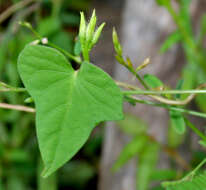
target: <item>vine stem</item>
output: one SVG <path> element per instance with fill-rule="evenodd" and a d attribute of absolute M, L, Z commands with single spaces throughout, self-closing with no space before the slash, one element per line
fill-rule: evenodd
<path fill-rule="evenodd" d="M 0 92 L 25 92 L 26 90 L 27 89 L 23 88 L 14 87 L 5 83 L 0 81 Z"/>
<path fill-rule="evenodd" d="M 123 94 L 126 95 L 150 95 L 159 94 L 157 95 L 164 94 L 206 94 L 206 90 L 163 90 L 159 91 L 155 90 L 133 90 L 131 91 L 123 91 Z"/>
<path fill-rule="evenodd" d="M 152 95 L 147 95 L 152 98 L 153 98 L 153 99 L 165 104 L 172 105 L 185 105 L 189 103 L 191 101 L 192 101 L 197 94 L 190 94 L 186 99 L 182 100 L 174 100 L 168 99 L 162 96 Z M 115 81 L 118 86 L 133 90 L 134 91 L 138 91 L 138 92 L 142 90 L 141 88 L 128 84 L 122 82 L 116 81 Z M 201 88 L 205 88 L 206 86 L 206 84 L 200 84 L 202 85 L 198 86 L 196 90 L 200 90 Z"/>
<path fill-rule="evenodd" d="M 20 2 L 15 4 L 7 9 L 1 14 L 0 15 L 0 24 L 10 16 L 16 11 L 28 5 L 33 2 L 38 1 L 36 0 L 22 0 L 24 1 L 20 1 Z"/>
<path fill-rule="evenodd" d="M 0 108 L 9 109 L 21 111 L 34 113 L 35 111 L 35 109 L 33 108 L 20 105 L 15 105 L 4 103 L 0 103 Z"/>
<path fill-rule="evenodd" d="M 149 105 L 157 107 L 161 107 L 172 111 L 177 111 L 179 112 L 188 114 L 204 118 L 206 118 L 206 114 L 204 113 L 194 111 L 181 108 L 168 105 L 157 103 L 155 103 L 151 101 L 139 99 L 133 96 L 125 96 L 127 97 L 138 103 Z"/>
<path fill-rule="evenodd" d="M 37 33 L 31 25 L 30 23 L 24 22 L 19 22 L 19 24 L 27 28 L 38 38 L 39 42 L 40 42 L 45 45 L 48 45 L 56 49 L 65 55 L 69 58 L 80 64 L 81 64 L 81 58 L 76 56 L 74 56 L 68 52 L 52 43 L 47 40 L 49 39 L 42 37 L 38 32 Z"/>

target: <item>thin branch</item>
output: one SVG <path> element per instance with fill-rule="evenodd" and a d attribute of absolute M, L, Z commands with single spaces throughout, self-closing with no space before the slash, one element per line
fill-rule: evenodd
<path fill-rule="evenodd" d="M 157 107 L 161 107 L 169 110 L 176 111 L 183 113 L 189 114 L 192 115 L 199 117 L 206 118 L 206 114 L 204 113 L 194 111 L 181 108 L 168 105 L 157 103 L 153 103 L 155 102 L 140 99 L 136 98 L 138 97 L 132 96 L 125 96 L 127 97 L 138 103 L 149 105 Z"/>
<path fill-rule="evenodd" d="M 162 94 L 206 94 L 206 90 L 159 90 L 161 91 L 153 90 L 136 90 L 134 91 L 124 91 L 122 92 L 126 95 L 150 95 L 159 94 L 157 95 Z"/>
<path fill-rule="evenodd" d="M 15 12 L 20 9 L 30 4 L 31 3 L 37 1 L 35 0 L 22 0 L 24 1 L 20 1 L 20 2 L 13 5 L 4 11 L 0 16 L 0 24 Z"/>
<path fill-rule="evenodd" d="M 34 113 L 35 111 L 35 109 L 33 108 L 20 105 L 15 105 L 4 103 L 0 103 L 0 108 L 9 109 L 21 111 Z"/>
<path fill-rule="evenodd" d="M 116 84 L 125 88 L 127 88 L 132 90 L 134 91 L 125 91 L 127 92 L 123 94 L 142 94 L 147 95 L 155 100 L 160 101 L 158 102 L 164 103 L 170 105 L 185 105 L 192 101 L 198 93 L 199 94 L 206 93 L 206 90 L 199 90 L 206 87 L 206 84 L 202 84 L 199 86 L 198 86 L 196 90 L 187 90 L 182 93 L 182 91 L 172 90 L 174 91 L 168 90 L 170 91 L 151 91 L 147 90 L 147 91 L 141 89 L 135 86 L 127 84 L 122 82 L 116 81 Z M 169 92 L 171 94 L 186 94 L 190 92 L 191 94 L 186 99 L 182 100 L 173 100 L 165 98 L 161 96 L 153 95 L 151 95 L 151 92 L 158 94 L 168 94 L 165 92 Z"/>

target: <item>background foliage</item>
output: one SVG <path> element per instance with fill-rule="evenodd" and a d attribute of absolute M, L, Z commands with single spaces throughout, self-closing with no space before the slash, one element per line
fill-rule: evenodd
<path fill-rule="evenodd" d="M 42 163 L 39 154 L 34 126 L 34 117 L 30 114 L 22 112 L 0 109 L 0 189 L 17 190 L 22 190 L 35 189 L 42 190 L 50 188 L 51 190 L 62 189 L 97 189 L 97 183 L 101 144 L 103 136 L 101 128 L 93 133 L 86 145 L 72 160 L 56 173 L 45 179 L 40 176 L 40 171 L 42 171 Z M 160 144 L 156 139 L 148 134 L 148 127 L 146 122 L 134 116 L 127 114 L 125 120 L 118 123 L 121 130 L 125 133 L 131 136 L 131 140 L 122 151 L 112 169 L 114 173 L 117 171 L 132 158 L 138 157 L 137 182 L 137 190 L 144 190 L 150 189 L 154 190 L 162 189 L 164 188 L 159 184 L 163 181 L 185 179 L 176 183 L 162 183 L 169 190 L 179 188 L 192 187 L 193 183 L 202 183 L 205 179 L 205 174 L 200 169 L 200 174 L 194 173 L 187 178 L 183 178 L 187 173 L 198 165 L 206 156 L 205 149 L 191 150 L 191 159 L 187 163 L 178 152 L 182 148 L 189 132 L 186 127 L 187 125 L 194 130 L 193 124 L 178 111 L 170 111 L 170 123 L 168 137 L 168 143 L 165 145 Z M 20 20 L 28 20 L 40 34 L 47 37 L 50 41 L 69 52 L 77 54 L 78 48 L 75 49 L 76 38 L 80 21 L 79 10 L 88 10 L 90 4 L 90 0 L 58 0 L 54 1 L 46 0 L 35 2 L 28 6 L 16 11 L 0 24 L 0 81 L 3 81 L 14 86 L 22 86 L 17 69 L 17 57 L 26 44 L 36 39 L 27 29 L 20 27 L 16 22 Z M 192 89 L 200 84 L 205 82 L 206 62 L 204 39 L 206 32 L 206 19 L 205 15 L 202 16 L 200 28 L 198 33 L 194 34 L 189 8 L 191 1 L 183 0 L 178 1 L 180 7 L 177 13 L 171 7 L 170 1 L 159 0 L 157 3 L 167 9 L 177 26 L 177 29 L 167 38 L 160 51 L 163 53 L 176 43 L 180 43 L 183 49 L 187 62 L 182 71 L 182 75 L 176 88 L 179 89 Z M 2 92 L 0 95 L 0 101 L 12 104 L 24 104 L 26 99 L 30 106 L 34 104 L 27 99 L 29 96 L 22 93 L 12 93 Z M 171 163 L 171 168 L 158 170 L 157 164 L 162 151 L 170 156 Z M 152 88 L 158 88 L 164 85 L 157 77 L 147 74 L 144 78 L 145 83 Z M 200 95 L 195 100 L 198 110 L 206 111 L 205 99 L 205 95 Z M 3 12 L 9 7 L 20 2 L 19 0 L 7 1 L 0 0 L 0 11 Z M 176 95 L 175 99 L 180 100 L 186 97 L 185 95 L 181 96 Z M 200 142 L 205 146 L 205 141 Z"/>

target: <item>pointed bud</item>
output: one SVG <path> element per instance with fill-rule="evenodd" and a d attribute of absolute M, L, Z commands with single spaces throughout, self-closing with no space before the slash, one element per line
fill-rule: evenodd
<path fill-rule="evenodd" d="M 32 97 L 29 97 L 25 99 L 24 102 L 27 103 L 33 103 L 34 101 Z"/>
<path fill-rule="evenodd" d="M 83 12 L 80 12 L 80 22 L 79 35 L 80 41 L 83 47 L 86 37 L 86 23 L 85 19 L 84 14 Z"/>
<path fill-rule="evenodd" d="M 86 39 L 89 44 L 92 40 L 94 34 L 96 23 L 97 17 L 96 19 L 95 9 L 94 9 L 89 23 L 87 27 L 86 34 Z"/>
<path fill-rule="evenodd" d="M 95 32 L 92 40 L 91 47 L 90 48 L 95 45 L 98 41 L 102 31 L 105 25 L 105 23 L 102 23 Z"/>
<path fill-rule="evenodd" d="M 119 41 L 117 33 L 114 27 L 113 29 L 113 35 L 112 33 L 114 47 L 116 52 L 118 55 L 122 55 L 122 48 Z"/>
<path fill-rule="evenodd" d="M 32 29 L 32 25 L 28 22 L 22 21 L 17 22 L 22 26 L 23 26 L 31 30 Z"/>
<path fill-rule="evenodd" d="M 146 59 L 145 59 L 141 65 L 137 67 L 136 72 L 140 71 L 141 70 L 151 63 L 149 58 L 148 58 Z"/>

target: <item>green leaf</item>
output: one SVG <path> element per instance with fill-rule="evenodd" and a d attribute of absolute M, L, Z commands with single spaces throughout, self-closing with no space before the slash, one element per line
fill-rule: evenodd
<path fill-rule="evenodd" d="M 81 65 L 80 69 L 75 71 L 65 57 L 58 51 L 52 48 L 36 45 L 28 45 L 21 53 L 18 60 L 18 67 L 20 75 L 26 88 L 34 100 L 36 107 L 36 117 L 37 135 L 41 154 L 45 165 L 44 176 L 48 176 L 72 158 L 83 145 L 88 138 L 93 128 L 101 121 L 114 120 L 119 120 L 123 118 L 122 107 L 123 96 L 120 90 L 113 81 L 112 78 L 99 68 L 86 62 Z"/>
<path fill-rule="evenodd" d="M 156 76 L 149 74 L 145 74 L 144 76 L 144 80 L 147 85 L 152 88 L 157 88 L 163 86 L 164 86 L 164 85 L 161 80 L 156 77 Z"/>
<path fill-rule="evenodd" d="M 131 159 L 135 156 L 140 152 L 141 152 L 143 148 L 144 148 L 146 144 L 148 139 L 147 138 L 146 136 L 138 136 L 136 137 L 129 142 L 123 149 L 120 154 L 117 160 L 113 166 L 113 170 L 116 171 L 119 169 Z"/>
<path fill-rule="evenodd" d="M 163 53 L 164 53 L 169 49 L 175 44 L 178 43 L 181 39 L 181 35 L 179 31 L 176 31 L 174 32 L 168 36 L 164 43 L 162 45 L 160 49 L 160 52 Z"/>
<path fill-rule="evenodd" d="M 170 114 L 171 124 L 175 131 L 179 134 L 180 134 L 180 135 L 185 133 L 186 128 L 184 118 L 182 115 L 183 114 L 177 111 L 170 111 Z"/>

